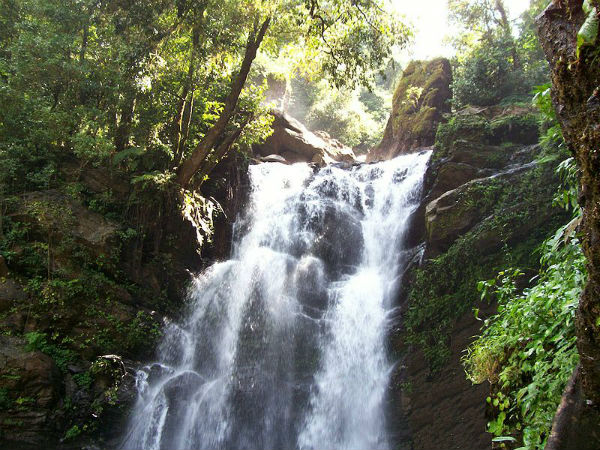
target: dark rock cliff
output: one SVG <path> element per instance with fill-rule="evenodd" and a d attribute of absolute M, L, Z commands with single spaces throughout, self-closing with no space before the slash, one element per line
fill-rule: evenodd
<path fill-rule="evenodd" d="M 67 162 L 63 168 L 64 179 L 80 182 L 84 195 L 74 195 L 64 189 L 30 192 L 21 196 L 3 219 L 10 222 L 12 233 L 8 238 L 7 259 L 0 257 L 0 435 L 0 447 L 21 449 L 46 448 L 80 448 L 90 442 L 101 446 L 120 437 L 122 419 L 135 397 L 133 370 L 138 361 L 151 357 L 165 316 L 176 316 L 181 311 L 187 284 L 192 274 L 214 260 L 228 257 L 232 223 L 243 200 L 245 173 L 239 160 L 219 165 L 205 188 L 205 197 L 182 198 L 178 190 L 161 191 L 151 187 L 131 186 L 111 177 L 108 171 L 90 167 L 82 169 Z M 214 211 L 214 234 L 198 226 L 210 227 L 210 209 L 217 205 L 207 198 L 215 198 L 223 208 L 222 212 Z M 97 204 L 103 192 L 112 192 L 110 208 Z M 195 218 L 207 221 L 201 225 Z"/>
<path fill-rule="evenodd" d="M 405 275 L 399 302 L 401 313 L 391 338 L 391 347 L 401 362 L 393 375 L 391 386 L 391 413 L 396 430 L 406 427 L 407 431 L 396 437 L 400 444 L 413 450 L 462 449 L 466 450 L 490 448 L 492 435 L 486 434 L 487 414 L 485 398 L 490 394 L 490 385 L 473 386 L 466 378 L 461 360 L 465 350 L 479 332 L 483 320 L 495 311 L 495 306 L 480 301 L 476 287 L 477 281 L 493 278 L 499 270 L 513 266 L 535 271 L 537 260 L 533 250 L 565 219 L 563 212 L 550 207 L 558 181 L 554 171 L 557 162 L 538 160 L 541 148 L 534 144 L 537 140 L 537 118 L 530 109 L 509 107 L 463 111 L 439 127 L 436 144 L 425 179 L 423 202 L 413 226 L 412 242 L 421 242 L 415 260 Z M 480 311 L 476 319 L 473 309 Z"/>

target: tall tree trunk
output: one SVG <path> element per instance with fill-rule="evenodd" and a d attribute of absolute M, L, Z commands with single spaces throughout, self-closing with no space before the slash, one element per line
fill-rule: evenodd
<path fill-rule="evenodd" d="M 240 137 L 244 129 L 252 120 L 253 116 L 249 116 L 240 127 L 228 136 L 225 139 L 216 149 L 212 158 L 205 160 L 205 161 L 197 172 L 201 180 L 212 172 L 217 165 L 227 154 L 231 148 Z"/>
<path fill-rule="evenodd" d="M 193 108 L 195 87 L 194 82 L 196 67 L 195 63 L 200 44 L 200 35 L 203 24 L 203 18 L 207 3 L 203 3 L 200 7 L 197 17 L 197 22 L 193 27 L 191 31 L 191 43 L 188 72 L 186 78 L 180 97 L 177 112 L 172 124 L 172 137 L 174 160 L 174 165 L 179 165 L 183 157 L 185 149 L 185 144 L 188 136 Z"/>
<path fill-rule="evenodd" d="M 134 88 L 128 88 L 122 105 L 120 111 L 120 119 L 116 130 L 114 142 L 116 153 L 124 150 L 129 142 L 130 136 L 131 125 L 133 121 L 136 99 L 136 94 Z"/>
<path fill-rule="evenodd" d="M 500 15 L 501 21 L 501 25 L 504 30 L 506 37 L 510 40 L 511 44 L 511 52 L 513 60 L 513 67 L 516 69 L 520 68 L 521 64 L 515 41 L 512 34 L 512 28 L 504 5 L 503 0 L 495 0 L 495 8 Z"/>
<path fill-rule="evenodd" d="M 234 115 L 241 92 L 245 84 L 253 62 L 270 24 L 272 18 L 268 17 L 262 24 L 259 29 L 257 26 L 250 35 L 246 46 L 243 60 L 239 71 L 232 84 L 230 92 L 225 101 L 224 107 L 217 121 L 208 131 L 189 157 L 184 160 L 178 171 L 177 176 L 179 184 L 183 187 L 187 187 L 190 181 L 205 160 L 224 131 L 232 116 Z"/>
<path fill-rule="evenodd" d="M 188 72 L 185 83 L 182 89 L 176 115 L 175 116 L 172 123 L 172 133 L 173 153 L 175 156 L 175 164 L 179 164 L 184 152 L 184 148 L 183 137 L 185 133 L 186 121 L 189 117 L 193 103 L 193 91 L 192 87 L 193 81 L 193 76 L 195 71 L 194 62 L 194 53 L 193 49 L 190 53 L 190 60 Z"/>
<path fill-rule="evenodd" d="M 577 34 L 585 19 L 582 9 L 583 0 L 555 0 L 538 19 L 538 31 L 543 49 L 550 64 L 551 72 L 553 101 L 566 142 L 577 161 L 580 172 L 580 204 L 583 209 L 583 219 L 581 228 L 583 250 L 587 258 L 588 280 L 581 297 L 576 316 L 577 345 L 580 357 L 582 387 L 585 398 L 584 407 L 598 410 L 600 406 L 600 150 L 600 66 L 597 59 L 600 52 L 600 41 L 595 46 L 582 49 L 581 56 L 577 58 Z M 591 430 L 582 429 L 581 433 L 591 436 Z M 600 448 L 600 443 L 596 441 L 596 448 Z"/>

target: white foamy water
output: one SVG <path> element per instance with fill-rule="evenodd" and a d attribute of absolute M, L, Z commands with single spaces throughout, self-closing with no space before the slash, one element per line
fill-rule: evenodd
<path fill-rule="evenodd" d="M 399 276 L 405 263 L 404 242 L 408 219 L 418 206 L 424 172 L 430 152 L 402 156 L 390 161 L 345 169 L 329 166 L 315 173 L 309 165 L 260 164 L 250 167 L 251 193 L 247 210 L 236 226 L 233 256 L 229 261 L 215 264 L 197 278 L 190 290 L 188 316 L 181 324 L 168 323 L 155 362 L 139 369 L 137 381 L 139 393 L 122 446 L 126 449 L 352 449 L 384 449 L 389 447 L 383 405 L 391 368 L 385 349 L 385 341 Z"/>

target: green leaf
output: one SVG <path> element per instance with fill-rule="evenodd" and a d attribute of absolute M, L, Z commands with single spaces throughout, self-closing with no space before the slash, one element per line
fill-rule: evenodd
<path fill-rule="evenodd" d="M 587 45 L 595 45 L 598 34 L 599 26 L 599 21 L 597 13 L 597 8 L 592 8 L 588 3 L 588 15 L 585 21 L 579 31 L 577 35 L 577 56 L 579 59 L 580 55 L 581 48 Z"/>
<path fill-rule="evenodd" d="M 144 153 L 144 148 L 140 147 L 132 147 L 123 150 L 117 153 L 113 157 L 112 162 L 115 166 L 127 158 L 132 157 L 136 157 Z"/>

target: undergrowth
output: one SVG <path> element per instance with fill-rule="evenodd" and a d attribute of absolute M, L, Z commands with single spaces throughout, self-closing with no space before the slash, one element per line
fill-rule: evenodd
<path fill-rule="evenodd" d="M 581 218 L 581 210 L 577 203 L 577 169 L 573 158 L 568 158 L 560 164 L 557 170 L 562 180 L 562 186 L 554 197 L 553 203 L 573 213 L 571 222 L 561 227 L 542 246 L 541 268 L 538 275 L 529 281 L 530 287 L 521 290 L 517 287 L 524 275 L 521 270 L 513 268 L 501 271 L 495 279 L 481 282 L 477 285 L 483 299 L 498 301 L 498 313 L 484 322 L 481 334 L 467 350 L 463 360 L 467 376 L 474 384 L 489 381 L 492 385 L 492 392 L 487 400 L 493 410 L 493 417 L 487 427 L 501 447 L 528 450 L 543 450 L 550 433 L 553 419 L 564 389 L 578 362 L 575 329 L 575 313 L 586 278 L 585 260 L 576 231 Z M 537 90 L 536 103 L 547 120 L 547 128 L 539 142 L 547 151 L 565 146 L 550 101 L 549 86 L 540 86 Z"/>

